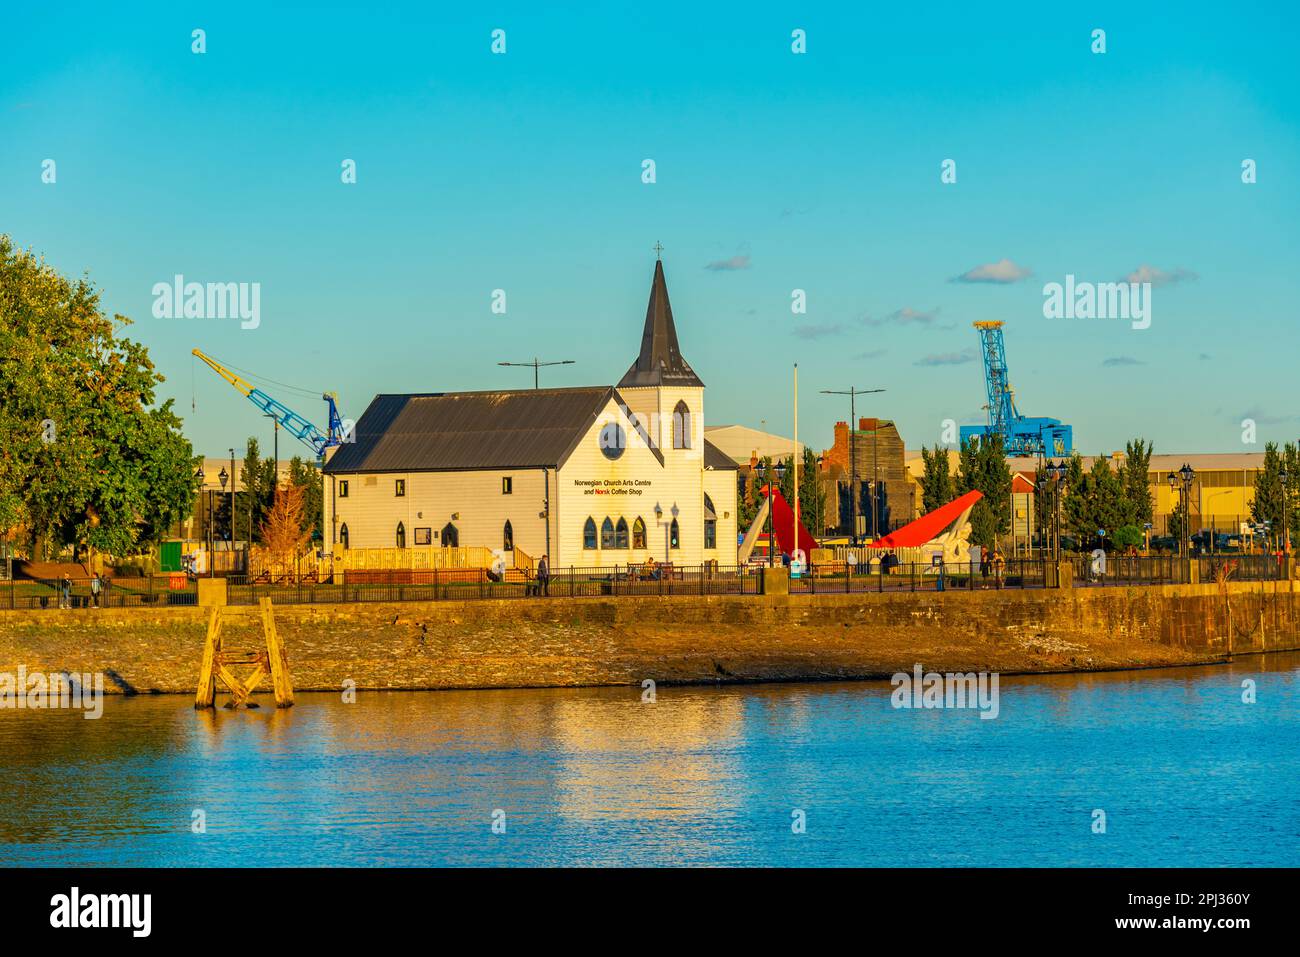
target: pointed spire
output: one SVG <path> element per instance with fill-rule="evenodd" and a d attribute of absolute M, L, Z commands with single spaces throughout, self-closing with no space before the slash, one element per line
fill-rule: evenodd
<path fill-rule="evenodd" d="M 671 385 L 700 387 L 704 385 L 681 355 L 661 260 L 656 260 L 655 268 L 639 357 L 617 385 L 621 388 L 626 387 Z"/>

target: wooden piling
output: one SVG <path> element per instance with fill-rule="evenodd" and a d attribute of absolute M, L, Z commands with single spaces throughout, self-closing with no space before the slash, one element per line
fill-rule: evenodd
<path fill-rule="evenodd" d="M 260 603 L 269 665 L 277 707 L 282 708 L 292 707 L 294 703 L 292 686 L 286 650 L 278 635 L 270 597 L 262 597 Z"/>
<path fill-rule="evenodd" d="M 220 608 L 213 606 L 210 611 L 207 633 L 201 663 L 200 672 L 194 707 L 200 709 L 213 707 L 215 696 L 215 668 L 220 649 L 222 620 Z"/>
<path fill-rule="evenodd" d="M 270 598 L 261 598 L 260 603 L 265 648 L 249 652 L 229 652 L 224 649 L 222 635 L 223 607 L 215 606 L 211 609 L 194 708 L 198 709 L 211 708 L 215 703 L 216 680 L 220 678 L 231 694 L 230 707 L 247 706 L 252 693 L 267 674 L 271 675 L 277 707 L 285 708 L 293 706 L 293 693 L 286 652 L 276 630 Z M 230 668 L 236 665 L 254 665 L 247 678 L 240 679 Z"/>

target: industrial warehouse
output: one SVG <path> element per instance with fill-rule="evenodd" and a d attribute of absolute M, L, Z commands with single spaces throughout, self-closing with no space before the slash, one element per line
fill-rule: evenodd
<path fill-rule="evenodd" d="M 670 565 L 735 564 L 737 555 L 736 463 L 704 438 L 704 384 L 681 354 L 661 261 L 656 261 L 639 355 L 617 385 L 557 389 L 377 395 L 357 422 L 351 440 L 337 445 L 325 464 L 324 515 L 326 555 L 370 549 L 429 547 L 491 550 L 506 567 L 530 567 L 544 554 L 553 566 L 609 567 L 653 561 Z"/>

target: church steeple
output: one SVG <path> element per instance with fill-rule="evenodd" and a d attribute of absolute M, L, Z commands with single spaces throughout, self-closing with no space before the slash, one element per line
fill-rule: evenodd
<path fill-rule="evenodd" d="M 671 309 L 661 260 L 657 260 L 654 273 L 640 351 L 638 358 L 618 384 L 619 388 L 658 386 L 675 386 L 704 387 L 703 383 L 681 355 Z"/>

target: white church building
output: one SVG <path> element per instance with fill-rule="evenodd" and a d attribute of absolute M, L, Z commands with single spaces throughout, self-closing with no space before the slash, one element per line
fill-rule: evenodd
<path fill-rule="evenodd" d="M 324 467 L 326 552 L 337 555 L 341 549 L 480 546 L 510 556 L 517 549 L 534 559 L 547 553 L 553 568 L 641 564 L 649 557 L 676 565 L 735 564 L 737 553 L 737 465 L 704 438 L 704 385 L 681 353 L 661 261 L 656 262 L 638 357 L 616 385 L 553 389 L 377 395 L 357 422 L 351 442 L 339 446 Z"/>

